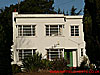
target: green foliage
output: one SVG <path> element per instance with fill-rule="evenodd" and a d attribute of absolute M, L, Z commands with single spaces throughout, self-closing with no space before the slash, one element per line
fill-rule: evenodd
<path fill-rule="evenodd" d="M 20 13 L 28 13 L 41 14 L 46 14 L 57 13 L 54 11 L 54 7 L 52 7 L 52 6 L 54 2 L 53 0 L 48 0 L 50 1 L 46 0 L 24 0 L 24 1 L 20 3 L 20 9 L 19 7 Z"/>
<path fill-rule="evenodd" d="M 41 69 L 48 70 L 49 70 L 51 65 L 51 61 L 50 61 L 46 59 L 42 59 L 41 62 Z"/>
<path fill-rule="evenodd" d="M 83 27 L 84 25 L 84 30 L 86 45 L 86 52 L 89 57 L 89 58 L 91 62 L 91 63 L 95 63 L 98 64 L 97 61 L 100 61 L 100 33 L 99 35 L 100 31 L 100 0 L 85 0 L 84 16 L 83 23 L 84 23 Z"/>
<path fill-rule="evenodd" d="M 25 58 L 22 62 L 23 65 L 26 70 L 26 71 L 30 72 L 34 71 L 38 71 L 41 67 L 41 60 L 42 54 L 37 53 L 32 56 Z"/>
<path fill-rule="evenodd" d="M 23 66 L 27 72 L 30 72 L 42 70 L 66 70 L 67 68 L 67 61 L 66 60 L 62 58 L 53 60 L 54 61 L 50 61 L 46 59 L 41 59 L 42 55 L 38 53 L 34 54 L 34 55 L 27 58 L 23 60 Z"/>
<path fill-rule="evenodd" d="M 13 75 L 15 75 L 17 73 L 21 73 L 21 67 L 16 64 L 14 64 L 12 65 L 12 69 Z"/>
<path fill-rule="evenodd" d="M 84 55 L 83 60 L 81 63 L 80 68 L 84 69 L 87 63 L 87 59 L 88 60 Z"/>
<path fill-rule="evenodd" d="M 64 9 L 63 10 L 63 14 L 65 14 Z"/>
<path fill-rule="evenodd" d="M 62 12 L 60 8 L 58 8 L 58 12 L 56 13 L 61 14 L 62 14 Z"/>
<path fill-rule="evenodd" d="M 67 61 L 63 58 L 59 58 L 61 59 L 56 59 L 52 61 L 51 61 L 50 65 L 50 69 L 53 70 L 66 70 L 67 68 Z"/>
<path fill-rule="evenodd" d="M 67 10 L 66 15 L 69 15 L 69 12 Z"/>

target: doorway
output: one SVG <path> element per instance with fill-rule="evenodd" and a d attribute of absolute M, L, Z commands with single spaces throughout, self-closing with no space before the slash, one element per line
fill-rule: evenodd
<path fill-rule="evenodd" d="M 73 67 L 73 57 L 72 50 L 64 50 L 64 59 L 68 60 L 67 61 L 67 66 L 72 67 Z"/>

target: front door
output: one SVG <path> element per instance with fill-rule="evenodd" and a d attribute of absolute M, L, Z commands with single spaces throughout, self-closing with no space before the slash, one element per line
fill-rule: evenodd
<path fill-rule="evenodd" d="M 72 51 L 65 50 L 64 53 L 64 59 L 68 60 L 67 61 L 67 66 L 72 67 L 73 65 L 73 58 Z"/>

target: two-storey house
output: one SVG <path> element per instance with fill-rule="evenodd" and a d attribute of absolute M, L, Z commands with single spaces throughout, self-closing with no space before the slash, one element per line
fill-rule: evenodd
<path fill-rule="evenodd" d="M 45 59 L 54 60 L 52 59 L 58 58 L 65 57 L 63 58 L 67 59 L 68 65 L 69 66 L 75 67 L 80 66 L 81 60 L 81 58 L 84 54 L 85 56 L 85 44 L 84 37 L 83 26 L 82 22 L 83 16 L 68 16 L 61 14 L 18 14 L 18 12 L 13 12 L 13 19 L 12 17 L 13 25 L 13 46 L 12 46 L 14 57 L 14 61 L 13 63 L 17 64 L 21 64 L 21 60 L 27 57 L 27 55 L 32 55 L 36 52 L 42 53 L 42 58 Z"/>

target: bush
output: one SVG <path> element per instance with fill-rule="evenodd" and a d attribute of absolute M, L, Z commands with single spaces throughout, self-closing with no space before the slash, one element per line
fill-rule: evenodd
<path fill-rule="evenodd" d="M 52 61 L 51 61 L 50 65 L 50 69 L 53 70 L 66 70 L 67 68 L 67 61 L 63 58 L 59 58 L 61 59 L 56 59 Z"/>
<path fill-rule="evenodd" d="M 45 70 L 49 70 L 51 61 L 50 61 L 46 59 L 42 59 L 41 62 L 41 69 Z"/>
<path fill-rule="evenodd" d="M 88 66 L 86 65 L 87 63 L 88 57 L 87 59 L 84 55 L 83 60 L 80 65 L 80 69 L 88 69 Z"/>
<path fill-rule="evenodd" d="M 42 54 L 37 53 L 35 54 L 34 55 L 24 59 L 22 62 L 23 65 L 26 71 L 29 72 L 38 71 L 41 67 L 41 62 Z"/>
<path fill-rule="evenodd" d="M 16 64 L 13 64 L 12 67 L 12 71 L 13 75 L 17 74 L 15 73 L 20 73 L 21 71 L 21 67 Z"/>

